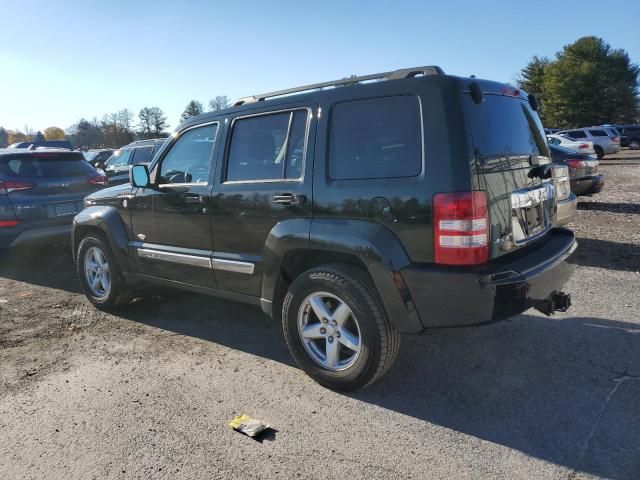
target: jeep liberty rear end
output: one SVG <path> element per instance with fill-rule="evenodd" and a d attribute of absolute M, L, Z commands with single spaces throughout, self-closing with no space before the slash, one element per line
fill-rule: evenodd
<path fill-rule="evenodd" d="M 472 147 L 469 162 L 477 182 L 472 192 L 460 194 L 435 194 L 434 199 L 434 263 L 443 267 L 414 265 L 402 272 L 420 313 L 432 310 L 438 304 L 436 315 L 421 316 L 424 326 L 452 326 L 478 324 L 503 319 L 535 306 L 546 315 L 570 306 L 570 297 L 560 291 L 575 268 L 565 261 L 577 246 L 574 236 L 569 230 L 557 228 L 555 221 L 556 202 L 549 151 L 542 125 L 535 110 L 537 103 L 522 91 L 509 85 L 474 79 L 459 79 L 466 122 L 467 143 Z M 455 211 L 454 216 L 443 218 L 439 212 L 448 209 Z"/>
<path fill-rule="evenodd" d="M 535 307 L 547 314 L 568 309 L 570 298 L 561 291 L 574 269 L 566 260 L 577 247 L 573 232 L 555 226 L 556 207 L 548 149 L 534 100 L 507 84 L 445 75 L 439 67 L 416 67 L 244 97 L 227 109 L 201 115 L 181 124 L 151 164 L 131 167 L 130 183 L 88 196 L 85 210 L 74 219 L 74 252 L 81 284 L 91 302 L 105 310 L 127 303 L 138 283 L 157 283 L 260 305 L 265 313 L 280 321 L 293 358 L 318 383 L 337 390 L 356 390 L 373 382 L 390 368 L 399 351 L 400 333 L 420 333 L 429 328 L 478 324 L 505 318 Z"/>

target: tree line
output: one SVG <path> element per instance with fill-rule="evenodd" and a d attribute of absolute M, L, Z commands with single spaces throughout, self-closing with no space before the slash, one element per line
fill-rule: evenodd
<path fill-rule="evenodd" d="M 60 140 L 68 140 L 77 148 L 85 149 L 94 148 L 117 148 L 136 140 L 163 137 L 168 137 L 170 125 L 162 109 L 155 106 L 150 107 L 145 106 L 137 114 L 126 108 L 114 113 L 106 114 L 99 120 L 95 117 L 91 120 L 83 118 L 65 130 L 54 126 L 41 131 L 34 132 L 26 125 L 23 131 L 6 129 L 0 125 L 0 149 L 15 143 L 29 141 Z M 178 122 L 182 123 L 193 116 L 206 112 L 201 102 L 193 100 L 188 103 Z M 212 99 L 208 102 L 208 111 L 215 111 L 228 107 L 230 102 L 226 94 Z"/>
<path fill-rule="evenodd" d="M 639 79 L 640 67 L 631 61 L 626 51 L 622 49 L 615 49 L 601 38 L 588 35 L 566 46 L 552 59 L 535 55 L 521 71 L 517 81 L 519 87 L 538 98 L 539 110 L 543 123 L 546 127 L 568 128 L 607 124 L 630 124 L 640 122 Z"/>

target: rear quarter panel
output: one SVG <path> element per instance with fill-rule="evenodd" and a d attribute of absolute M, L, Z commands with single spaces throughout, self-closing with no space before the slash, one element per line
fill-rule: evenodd
<path fill-rule="evenodd" d="M 460 103 L 460 85 L 454 77 L 434 76 L 371 84 L 359 89 L 356 96 L 348 87 L 334 90 L 332 95 L 318 100 L 322 110 L 322 117 L 318 125 L 314 174 L 313 210 L 315 219 L 348 219 L 368 221 L 385 226 L 396 236 L 413 262 L 431 262 L 433 258 L 432 201 L 434 193 L 454 191 L 467 191 L 477 187 L 476 178 L 472 175 L 473 153 L 466 137 L 464 120 Z M 334 180 L 329 177 L 328 155 L 329 151 L 329 129 L 333 105 L 339 102 L 398 95 L 414 95 L 420 100 L 424 147 L 421 173 L 416 177 L 343 180 Z"/>

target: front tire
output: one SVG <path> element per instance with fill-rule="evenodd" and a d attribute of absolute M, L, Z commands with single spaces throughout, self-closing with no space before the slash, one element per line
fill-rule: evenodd
<path fill-rule="evenodd" d="M 597 157 L 599 160 L 605 157 L 604 152 L 602 148 L 598 146 L 595 146 L 594 149 L 595 152 Z"/>
<path fill-rule="evenodd" d="M 637 150 L 640 149 L 640 140 L 634 139 L 628 143 L 628 147 L 633 150 Z"/>
<path fill-rule="evenodd" d="M 388 319 L 375 288 L 366 274 L 360 269 L 339 263 L 315 268 L 304 273 L 294 280 L 285 297 L 282 308 L 282 321 L 285 338 L 292 355 L 300 367 L 318 383 L 333 390 L 350 391 L 360 389 L 374 382 L 388 370 L 396 359 L 399 350 L 400 336 Z"/>
<path fill-rule="evenodd" d="M 76 269 L 83 290 L 86 296 L 93 305 L 102 310 L 112 310 L 129 302 L 130 296 L 126 283 L 114 256 L 108 244 L 102 237 L 95 235 L 90 235 L 83 238 L 78 247 L 76 258 Z"/>

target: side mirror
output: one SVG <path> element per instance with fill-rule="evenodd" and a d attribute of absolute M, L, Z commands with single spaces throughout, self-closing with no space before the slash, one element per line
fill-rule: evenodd
<path fill-rule="evenodd" d="M 133 187 L 145 188 L 150 185 L 150 177 L 147 165 L 145 164 L 138 164 L 131 166 L 129 172 L 129 178 L 130 182 Z"/>

